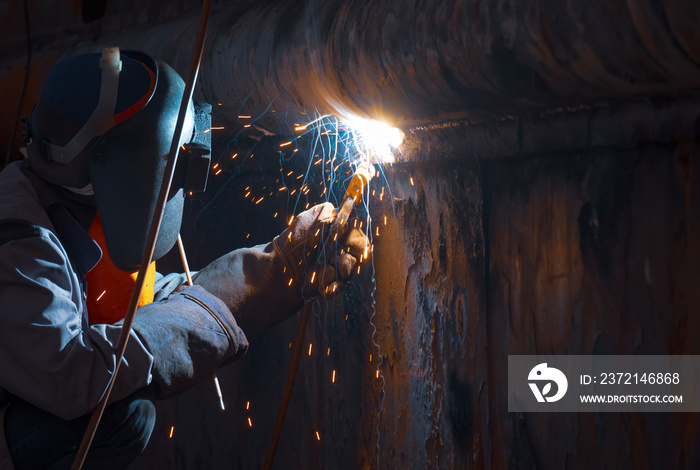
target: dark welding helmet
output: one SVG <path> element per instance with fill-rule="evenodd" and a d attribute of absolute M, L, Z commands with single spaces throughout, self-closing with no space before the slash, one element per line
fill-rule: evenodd
<path fill-rule="evenodd" d="M 45 180 L 93 199 L 99 213 L 110 257 L 117 267 L 126 271 L 137 270 L 144 252 L 174 133 L 185 86 L 180 76 L 168 65 L 143 53 L 109 48 L 101 54 L 86 54 L 75 56 L 56 65 L 51 72 L 27 124 L 27 151 L 31 166 Z M 186 149 L 181 152 L 152 259 L 158 259 L 170 250 L 176 242 L 181 223 L 185 191 L 204 190 L 210 159 L 210 106 L 204 103 L 190 104 L 180 142 Z"/>

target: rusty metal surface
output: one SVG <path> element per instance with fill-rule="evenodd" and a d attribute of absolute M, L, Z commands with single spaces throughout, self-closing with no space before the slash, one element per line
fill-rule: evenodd
<path fill-rule="evenodd" d="M 514 414 L 506 412 L 506 355 L 512 354 L 699 354 L 698 345 L 700 298 L 697 292 L 700 218 L 697 208 L 700 200 L 699 144 L 679 142 L 675 145 L 658 146 L 650 145 L 622 151 L 586 152 L 563 160 L 553 157 L 488 163 L 484 184 L 486 237 L 489 241 L 489 279 L 488 302 L 490 415 L 492 440 L 497 451 L 492 456 L 493 468 L 588 468 L 689 469 L 698 467 L 698 424 L 695 414 L 671 413 L 622 413 Z"/>
<path fill-rule="evenodd" d="M 292 125 L 279 117 L 284 113 L 298 110 L 326 112 L 341 109 L 388 119 L 408 128 L 453 119 L 481 119 L 562 106 L 576 106 L 600 101 L 670 93 L 696 93 L 700 86 L 700 27 L 700 9 L 693 0 L 519 1 L 492 0 L 323 2 L 315 0 L 282 0 L 251 5 L 239 2 L 232 6 L 222 3 L 213 17 L 201 77 L 201 96 L 213 103 L 222 103 L 219 115 L 230 122 L 240 113 L 263 115 L 264 125 L 275 128 Z M 157 26 L 107 34 L 73 51 L 96 49 L 106 44 L 143 49 L 183 69 L 182 61 L 191 47 L 196 19 L 184 19 Z M 55 60 L 56 53 L 38 57 L 37 62 Z M 12 61 L 6 61 L 2 69 L 12 69 Z M 280 114 L 271 117 L 269 110 L 277 108 Z"/>
<path fill-rule="evenodd" d="M 425 2 L 349 2 L 291 1 L 271 4 L 246 11 L 243 15 L 221 12 L 212 28 L 208 63 L 212 76 L 204 82 L 204 95 L 217 102 L 241 102 L 241 95 L 247 98 L 244 106 L 259 110 L 290 103 L 303 108 L 324 110 L 340 108 L 392 120 L 405 126 L 432 122 L 452 117 L 469 118 L 498 115 L 565 104 L 579 104 L 603 98 L 624 98 L 649 94 L 697 91 L 700 86 L 698 30 L 700 11 L 691 0 L 629 2 L 625 0 L 582 2 L 452 0 Z"/>

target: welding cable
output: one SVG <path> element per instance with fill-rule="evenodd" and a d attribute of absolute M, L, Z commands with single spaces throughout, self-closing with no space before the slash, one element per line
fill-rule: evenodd
<path fill-rule="evenodd" d="M 312 300 L 307 300 L 302 308 L 295 336 L 295 345 L 283 393 L 270 442 L 263 465 L 261 470 L 271 470 L 292 392 L 297 373 L 305 335 L 312 305 Z M 360 188 L 353 192 L 349 191 L 345 193 L 344 201 L 339 210 L 336 219 L 336 231 L 340 240 L 347 231 L 349 217 L 352 210 L 359 200 L 356 194 L 361 194 L 371 176 L 360 183 Z M 358 175 L 362 172 L 357 172 L 353 177 L 353 183 L 360 181 Z"/>
<path fill-rule="evenodd" d="M 295 339 L 295 344 L 285 386 L 279 408 L 274 427 L 273 432 L 262 469 L 263 470 L 270 470 L 272 466 L 280 437 L 298 369 L 306 331 L 310 315 L 312 305 L 312 301 L 310 300 L 303 305 L 296 332 Z"/>
<path fill-rule="evenodd" d="M 140 267 L 117 345 L 117 358 L 114 372 L 102 398 L 93 412 L 72 466 L 72 470 L 80 470 L 84 462 L 105 408 L 108 401 L 120 367 L 131 331 L 135 314 L 146 276 L 147 271 L 152 261 L 156 241 L 162 220 L 180 149 L 180 138 L 184 126 L 185 116 L 192 97 L 201 62 L 211 8 L 211 0 L 203 0 L 199 26 L 186 82 L 163 180 L 146 244 L 146 249 L 141 260 Z"/>

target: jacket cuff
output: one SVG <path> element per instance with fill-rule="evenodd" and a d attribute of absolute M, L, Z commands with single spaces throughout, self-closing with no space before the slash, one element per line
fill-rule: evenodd
<path fill-rule="evenodd" d="M 234 316 L 228 307 L 219 298 L 207 291 L 204 287 L 197 285 L 191 286 L 183 286 L 176 290 L 175 295 L 180 294 L 186 298 L 198 304 L 214 317 L 226 331 L 231 343 L 231 348 L 235 350 L 234 354 L 224 363 L 226 364 L 245 355 L 248 349 L 249 343 L 247 338 L 243 330 L 238 325 Z"/>

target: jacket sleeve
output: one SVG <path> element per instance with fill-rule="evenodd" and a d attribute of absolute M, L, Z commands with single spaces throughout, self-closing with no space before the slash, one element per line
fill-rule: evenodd
<path fill-rule="evenodd" d="M 156 398 L 169 398 L 182 392 L 210 376 L 221 366 L 242 356 L 247 351 L 248 341 L 228 308 L 217 298 L 199 286 L 182 286 L 164 300 L 146 305 L 138 310 L 134 320 L 133 329 L 155 357 L 152 370 L 153 377 L 151 386 Z"/>
<path fill-rule="evenodd" d="M 120 332 L 120 326 L 87 324 L 82 288 L 58 239 L 50 231 L 38 227 L 34 236 L 8 242 L 0 246 L 0 387 L 38 407 L 65 419 L 72 419 L 90 412 L 100 400 L 113 373 L 116 361 L 115 349 Z M 109 401 L 119 400 L 150 383 L 153 356 L 133 331 Z"/>
<path fill-rule="evenodd" d="M 289 283 L 291 273 L 286 269 L 284 260 L 272 243 L 235 250 L 217 259 L 197 273 L 194 277 L 194 284 L 201 286 L 221 300 L 235 316 L 237 322 L 248 337 L 253 337 L 296 313 L 303 304 L 303 300 L 300 287 L 295 283 Z"/>

